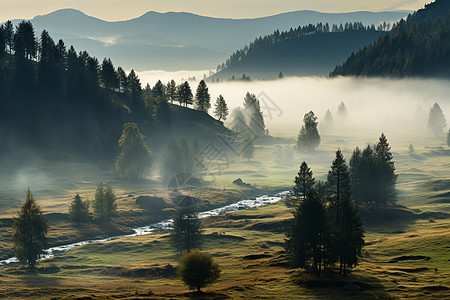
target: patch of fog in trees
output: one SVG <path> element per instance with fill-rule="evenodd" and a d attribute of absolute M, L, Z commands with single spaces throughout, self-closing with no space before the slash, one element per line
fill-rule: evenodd
<path fill-rule="evenodd" d="M 427 130 L 428 113 L 435 102 L 439 103 L 445 115 L 450 116 L 450 86 L 448 80 L 414 79 L 373 79 L 339 78 L 334 79 L 307 77 L 291 77 L 279 80 L 269 81 L 257 81 L 245 82 L 233 81 L 208 84 L 212 99 L 216 99 L 219 94 L 223 95 L 231 111 L 238 106 L 243 106 L 244 97 L 247 91 L 259 95 L 263 93 L 264 102 L 260 100 L 262 109 L 265 115 L 265 123 L 271 135 L 278 136 L 296 138 L 304 115 L 312 109 L 318 117 L 320 134 L 342 136 L 363 139 L 367 142 L 371 142 L 379 136 L 381 132 L 385 132 L 392 141 L 408 139 L 418 135 L 426 137 L 433 134 Z M 323 123 L 328 109 L 332 113 L 333 127 Z M 341 102 L 345 102 L 348 112 L 347 116 L 339 115 L 338 108 Z M 281 116 L 278 107 L 282 111 Z"/>

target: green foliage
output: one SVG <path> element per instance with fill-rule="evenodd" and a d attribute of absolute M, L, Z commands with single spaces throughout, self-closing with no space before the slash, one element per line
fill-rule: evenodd
<path fill-rule="evenodd" d="M 196 98 L 196 109 L 207 113 L 211 106 L 210 101 L 210 96 L 207 85 L 206 84 L 204 80 L 201 80 L 198 85 L 195 98 Z"/>
<path fill-rule="evenodd" d="M 111 217 L 117 213 L 117 208 L 116 197 L 113 191 L 111 186 L 108 184 L 98 183 L 93 204 L 94 209 L 94 213 L 97 219 L 101 221 L 106 221 L 104 222 L 110 223 Z"/>
<path fill-rule="evenodd" d="M 226 120 L 229 113 L 227 104 L 226 104 L 225 100 L 222 95 L 219 95 L 217 99 L 216 100 L 215 105 L 214 114 L 219 121 L 223 120 L 225 121 Z"/>
<path fill-rule="evenodd" d="M 78 193 L 77 193 L 74 198 L 69 208 L 69 213 L 71 218 L 73 222 L 79 223 L 87 220 L 89 216 L 89 208 L 90 204 L 88 200 L 83 201 Z"/>
<path fill-rule="evenodd" d="M 202 241 L 201 221 L 196 213 L 192 207 L 186 208 L 181 207 L 176 210 L 173 220 L 171 235 L 171 240 L 174 247 L 179 253 L 181 253 L 186 250 L 187 251 L 201 247 L 203 240 Z"/>
<path fill-rule="evenodd" d="M 313 173 L 304 160 L 301 165 L 298 173 L 294 180 L 295 186 L 293 187 L 293 191 L 295 196 L 304 198 L 307 193 L 313 188 L 314 184 L 315 181 L 313 177 Z"/>
<path fill-rule="evenodd" d="M 446 126 L 446 120 L 441 108 L 440 107 L 438 103 L 435 103 L 431 109 L 429 113 L 428 122 L 428 126 L 435 136 L 442 136 L 443 134 L 443 130 Z"/>
<path fill-rule="evenodd" d="M 35 201 L 29 188 L 26 195 L 26 199 L 21 208 L 18 217 L 14 218 L 12 239 L 13 238 L 15 254 L 21 263 L 28 265 L 28 268 L 34 268 L 46 245 L 46 237 L 49 226 L 47 221 L 42 214 L 42 211 Z"/>
<path fill-rule="evenodd" d="M 204 253 L 198 250 L 192 250 L 192 251 L 184 253 L 180 259 L 180 263 L 177 271 L 180 278 L 191 289 L 197 289 L 198 292 L 200 292 L 202 288 L 217 281 L 220 276 L 221 271 L 218 264 L 213 260 L 212 256 Z"/>
<path fill-rule="evenodd" d="M 302 150 L 315 150 L 319 146 L 321 139 L 317 127 L 318 123 L 317 118 L 314 113 L 315 112 L 310 111 L 304 115 L 303 122 L 304 123 L 301 128 L 298 136 L 297 145 L 297 149 Z"/>
<path fill-rule="evenodd" d="M 120 177 L 135 180 L 141 179 L 150 168 L 152 161 L 151 159 L 152 153 L 150 149 L 143 139 L 145 139 L 144 135 L 140 132 L 138 125 L 135 123 L 125 123 L 123 129 L 122 135 L 118 142 L 121 152 L 116 161 L 116 168 L 117 172 Z"/>

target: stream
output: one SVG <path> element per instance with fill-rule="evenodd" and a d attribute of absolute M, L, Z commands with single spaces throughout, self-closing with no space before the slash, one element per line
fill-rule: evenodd
<path fill-rule="evenodd" d="M 104 243 L 119 238 L 130 237 L 150 234 L 157 231 L 170 230 L 173 221 L 172 219 L 168 219 L 146 226 L 133 228 L 134 232 L 133 234 L 125 235 L 121 235 L 98 239 L 87 240 L 65 245 L 52 247 L 43 251 L 45 252 L 40 256 L 40 260 L 49 258 L 66 252 L 75 247 L 93 243 Z M 265 206 L 279 201 L 286 195 L 290 193 L 289 191 L 285 191 L 272 196 L 263 195 L 254 199 L 247 199 L 241 200 L 235 203 L 214 209 L 198 213 L 198 218 L 204 218 L 241 210 L 249 208 Z M 0 266 L 4 266 L 16 263 L 19 261 L 15 256 L 4 260 L 0 260 Z"/>

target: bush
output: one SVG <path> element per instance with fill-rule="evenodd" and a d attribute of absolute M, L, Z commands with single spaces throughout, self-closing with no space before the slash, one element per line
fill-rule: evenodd
<path fill-rule="evenodd" d="M 198 293 L 204 287 L 215 282 L 220 276 L 221 271 L 218 264 L 213 260 L 212 256 L 195 249 L 189 252 L 185 252 L 180 259 L 180 263 L 177 271 L 180 278 L 191 289 L 197 289 Z"/>

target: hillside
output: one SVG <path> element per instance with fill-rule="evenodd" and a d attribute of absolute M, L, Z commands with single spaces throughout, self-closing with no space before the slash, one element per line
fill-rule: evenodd
<path fill-rule="evenodd" d="M 335 26 L 330 30 L 328 24 L 324 25 L 320 24 L 307 26 L 286 32 L 277 31 L 273 34 L 257 39 L 251 44 L 243 49 L 237 51 L 228 59 L 226 63 L 219 67 L 219 72 L 213 75 L 211 79 L 227 80 L 233 78 L 241 78 L 244 74 L 252 78 L 269 79 L 278 78 L 280 71 L 285 76 L 322 76 L 328 74 L 330 69 L 348 56 L 352 52 L 369 44 L 385 32 L 376 30 L 374 26 L 367 28 L 360 23 L 350 24 L 346 23 L 344 28 Z"/>
<path fill-rule="evenodd" d="M 411 76 L 450 77 L 450 42 L 448 38 L 450 34 L 450 2 L 443 0 L 438 0 L 409 16 L 406 21 L 399 21 L 388 35 L 379 38 L 371 45 L 351 55 L 342 65 L 337 66 L 330 76 L 390 76 L 407 77 Z"/>
<path fill-rule="evenodd" d="M 125 21 L 115 22 L 108 22 L 89 16 L 77 10 L 65 9 L 41 16 L 37 16 L 31 20 L 38 34 L 45 28 L 56 40 L 61 38 L 69 45 L 73 45 L 79 49 L 85 49 L 94 56 L 101 57 L 108 56 L 115 62 L 128 70 L 133 68 L 140 71 L 153 69 L 172 70 L 191 69 L 189 70 L 209 69 L 225 59 L 234 50 L 242 47 L 256 37 L 264 35 L 277 29 L 284 30 L 318 22 L 334 24 L 349 22 L 359 20 L 366 24 L 378 24 L 384 22 L 394 22 L 407 15 L 406 11 L 381 12 L 323 13 L 312 11 L 299 11 L 253 19 L 228 19 L 205 17 L 189 13 L 177 12 L 160 13 L 154 12 L 149 12 L 137 18 Z"/>

